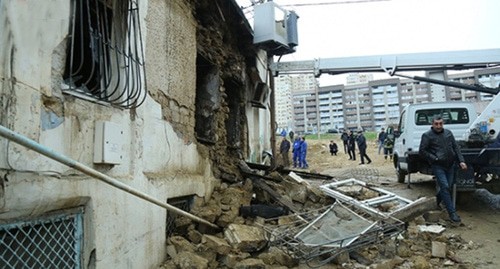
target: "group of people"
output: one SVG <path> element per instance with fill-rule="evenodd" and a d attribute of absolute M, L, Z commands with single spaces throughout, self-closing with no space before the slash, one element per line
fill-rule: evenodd
<path fill-rule="evenodd" d="M 438 207 L 442 203 L 447 211 L 452 222 L 456 223 L 460 223 L 461 219 L 458 215 L 451 196 L 451 187 L 453 186 L 457 167 L 464 170 L 468 169 L 457 143 L 452 132 L 444 128 L 443 120 L 441 116 L 435 116 L 432 121 L 432 125 L 430 129 L 422 135 L 419 147 L 419 155 L 430 164 L 436 182 L 437 190 L 436 199 Z M 293 154 L 293 167 L 297 168 L 309 168 L 306 160 L 307 152 L 307 144 L 304 137 L 297 137 L 291 145 L 284 134 L 280 148 L 280 152 L 283 158 L 283 162 L 285 166 L 289 166 L 288 153 L 291 147 Z M 366 159 L 368 165 L 372 161 L 366 153 L 367 146 L 366 139 L 361 129 L 356 136 L 352 131 L 344 131 L 341 136 L 344 148 L 344 152 L 349 155 L 349 160 L 356 160 L 355 150 L 357 145 L 359 150 L 360 164 L 364 164 Z M 380 154 L 383 149 L 385 159 L 392 158 L 394 143 L 394 130 L 388 128 L 387 132 L 382 128 L 377 138 L 378 144 L 378 153 Z M 337 145 L 332 139 L 329 146 L 331 155 L 337 155 L 338 149 Z M 500 135 L 496 142 L 500 147 Z"/>
<path fill-rule="evenodd" d="M 292 148 L 293 160 L 293 168 L 300 168 L 305 169 L 309 168 L 306 158 L 307 154 L 308 145 L 304 136 L 297 136 L 293 142 L 293 145 L 287 140 L 286 135 L 282 135 L 282 140 L 280 146 L 280 153 L 282 157 L 284 167 L 290 166 L 289 155 L 290 148 Z"/>
<path fill-rule="evenodd" d="M 360 161 L 359 165 L 365 164 L 365 159 L 367 160 L 366 164 L 370 164 L 372 161 L 366 153 L 367 147 L 366 139 L 364 135 L 362 130 L 358 130 L 357 136 L 350 130 L 348 131 L 344 131 L 341 135 L 341 139 L 343 142 L 344 148 L 344 152 L 349 155 L 349 160 L 356 161 L 356 145 L 357 145 L 359 152 Z"/>

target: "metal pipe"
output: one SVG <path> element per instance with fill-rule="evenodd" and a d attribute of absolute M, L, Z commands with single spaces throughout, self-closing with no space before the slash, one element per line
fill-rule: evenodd
<path fill-rule="evenodd" d="M 275 170 L 277 166 L 277 157 L 278 159 L 276 148 L 276 137 L 277 125 L 275 121 L 276 120 L 275 113 L 275 90 L 274 77 L 272 73 L 272 71 L 269 67 L 268 72 L 268 74 L 270 81 L 269 80 L 270 86 L 270 121 L 271 134 L 270 138 L 271 148 L 273 156 L 271 166 L 271 170 Z M 273 56 L 269 56 L 271 57 L 268 57 L 268 66 L 273 63 Z"/>
<path fill-rule="evenodd" d="M 37 152 L 43 155 L 75 169 L 85 174 L 100 180 L 112 186 L 122 190 L 142 199 L 157 205 L 177 214 L 184 216 L 197 222 L 205 224 L 213 228 L 219 229 L 220 227 L 201 218 L 184 211 L 155 198 L 145 193 L 135 189 L 119 181 L 85 165 L 77 161 L 73 160 L 42 145 L 5 127 L 0 124 L 0 136 L 10 140 Z"/>

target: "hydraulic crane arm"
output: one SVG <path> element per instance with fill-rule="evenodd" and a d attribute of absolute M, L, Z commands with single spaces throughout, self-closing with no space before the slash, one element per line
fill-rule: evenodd
<path fill-rule="evenodd" d="M 335 58 L 330 58 L 304 61 L 282 62 L 277 62 L 270 65 L 271 69 L 275 75 L 286 74 L 314 73 L 317 77 L 323 74 L 329 74 L 333 75 L 338 74 L 354 72 L 386 72 L 392 75 L 397 71 L 421 71 L 444 70 L 458 70 L 490 67 L 500 65 L 500 49 L 489 49 L 485 50 L 478 50 L 456 51 L 438 52 L 384 55 Z"/>
<path fill-rule="evenodd" d="M 461 83 L 450 81 L 446 81 L 429 78 L 425 77 L 415 76 L 409 76 L 398 74 L 393 74 L 396 76 L 403 77 L 411 79 L 418 81 L 420 81 L 447 86 L 464 89 L 469 90 L 486 93 L 496 95 L 500 92 L 500 87 L 494 88 L 487 87 L 483 85 L 479 84 L 470 85 L 468 84 Z"/>

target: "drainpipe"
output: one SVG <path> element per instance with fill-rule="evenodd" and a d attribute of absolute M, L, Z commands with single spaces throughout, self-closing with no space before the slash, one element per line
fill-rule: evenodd
<path fill-rule="evenodd" d="M 271 125 L 270 123 L 271 132 L 271 136 L 270 140 L 271 144 L 271 148 L 273 156 L 271 163 L 271 170 L 274 170 L 276 167 L 276 160 L 277 156 L 276 147 L 276 130 L 275 107 L 275 94 L 274 75 L 270 67 L 273 62 L 273 56 L 271 55 L 268 59 L 268 66 L 269 82 L 270 92 L 271 90 L 270 99 L 270 117 Z"/>
<path fill-rule="evenodd" d="M 77 161 L 73 160 L 46 147 L 1 125 L 0 126 L 0 136 L 10 140 L 37 152 L 43 155 L 59 162 L 106 183 L 112 186 L 122 190 L 142 199 L 164 208 L 172 212 L 186 217 L 194 221 L 205 224 L 218 230 L 220 227 L 205 220 L 166 203 L 151 196 L 145 193 L 135 189 L 123 183 L 118 180 L 108 176 Z"/>

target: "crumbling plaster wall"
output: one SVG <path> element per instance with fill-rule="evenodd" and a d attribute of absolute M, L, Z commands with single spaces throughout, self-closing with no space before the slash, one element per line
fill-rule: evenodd
<path fill-rule="evenodd" d="M 148 12 L 148 32 L 155 34 L 151 37 L 156 42 L 148 42 L 147 53 L 148 59 L 155 59 L 155 62 L 147 66 L 150 95 L 160 105 L 162 118 L 171 124 L 177 135 L 187 143 L 197 142 L 199 152 L 211 160 L 214 177 L 232 181 L 239 179 L 238 160 L 258 160 L 263 146 L 268 150 L 269 124 L 269 111 L 254 108 L 249 105 L 256 80 L 251 80 L 247 75 L 250 68 L 264 70 L 262 78 L 266 76 L 265 69 L 267 59 L 256 61 L 256 51 L 252 44 L 252 36 L 242 30 L 241 18 L 236 15 L 229 1 L 151 1 Z M 197 131 L 196 120 L 209 121 L 204 123 L 213 128 L 213 138 L 206 144 Z M 207 83 L 204 79 L 209 69 L 217 76 L 216 81 L 210 81 L 218 89 L 202 88 L 201 90 L 214 92 L 195 95 L 201 83 Z M 197 64 L 211 65 L 211 69 L 197 68 Z M 205 101 L 213 107 L 199 112 L 207 106 L 199 103 Z M 202 117 L 197 117 L 197 113 L 204 113 Z"/>
<path fill-rule="evenodd" d="M 146 49 L 147 60 L 148 88 L 151 96 L 161 107 L 162 118 L 172 124 L 179 136 L 191 143 L 194 139 L 194 131 L 195 123 L 194 118 L 196 89 L 196 22 L 192 15 L 192 7 L 185 1 L 180 0 L 168 1 L 152 0 L 148 8 L 147 22 L 146 26 L 149 34 Z"/>
<path fill-rule="evenodd" d="M 193 18 L 191 5 L 182 1 L 139 1 L 143 23 L 143 39 L 145 43 L 148 80 L 151 95 L 139 109 L 125 110 L 102 105 L 61 93 L 61 85 L 70 17 L 69 0 L 50 1 L 0 1 L 0 8 L 0 50 L 0 101 L 2 108 L 0 119 L 1 124 L 54 150 L 117 179 L 152 196 L 162 200 L 172 197 L 194 194 L 209 197 L 216 180 L 212 175 L 209 149 L 194 141 L 194 110 L 196 47 L 196 22 Z M 37 216 L 50 211 L 79 206 L 85 207 L 85 238 L 84 263 L 90 262 L 91 253 L 95 253 L 94 265 L 98 268 L 147 268 L 161 262 L 165 255 L 164 247 L 166 210 L 116 189 L 7 140 L 0 137 L 0 168 L 2 188 L 0 195 L 0 220 L 9 221 L 22 217 Z M 123 159 L 120 165 L 95 165 L 93 161 L 95 124 L 97 120 L 111 121 L 124 129 Z M 155 12 L 156 8 L 163 8 L 164 14 Z M 154 21 L 165 15 L 164 21 Z"/>

